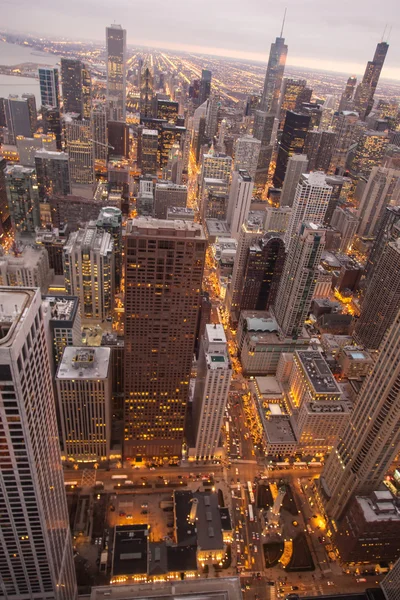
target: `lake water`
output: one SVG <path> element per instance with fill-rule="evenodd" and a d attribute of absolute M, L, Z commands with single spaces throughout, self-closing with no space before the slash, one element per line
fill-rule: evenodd
<path fill-rule="evenodd" d="M 0 65 L 11 66 L 26 63 L 33 63 L 37 65 L 55 66 L 59 61 L 61 57 L 54 55 L 36 51 L 35 49 L 8 43 L 0 42 Z M 40 105 L 40 91 L 38 79 L 27 77 L 23 77 L 0 74 L 0 97 L 6 98 L 11 94 L 16 94 L 21 95 L 24 93 L 31 93 L 35 94 L 38 109 Z M 36 72 L 35 66 L 31 71 Z"/>

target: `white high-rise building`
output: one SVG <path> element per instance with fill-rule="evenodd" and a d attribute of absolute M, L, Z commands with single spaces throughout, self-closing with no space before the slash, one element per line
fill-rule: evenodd
<path fill-rule="evenodd" d="M 335 451 L 330 454 L 321 476 L 321 492 L 327 514 L 336 521 L 341 519 L 350 500 L 356 495 L 367 496 L 379 488 L 389 467 L 400 450 L 400 311 L 379 347 L 379 354 L 374 366 L 367 376 L 358 394 L 349 424 L 341 436 Z"/>
<path fill-rule="evenodd" d="M 92 135 L 92 129 L 90 120 L 84 119 L 79 120 L 68 114 L 64 116 L 65 126 L 65 137 L 66 147 L 69 157 L 70 173 L 71 183 L 74 184 L 84 185 L 93 184 L 95 180 L 94 169 L 94 147 Z"/>
<path fill-rule="evenodd" d="M 104 104 L 100 104 L 93 106 L 91 118 L 94 148 L 94 156 L 95 160 L 107 161 L 108 153 L 108 142 L 107 119 L 107 112 Z"/>
<path fill-rule="evenodd" d="M 379 222 L 387 206 L 392 205 L 397 207 L 400 203 L 400 170 L 381 167 L 373 167 L 362 195 L 359 205 L 357 214 L 360 220 L 357 232 L 359 236 L 373 237 L 375 233 Z"/>
<path fill-rule="evenodd" d="M 195 456 L 197 460 L 209 460 L 214 458 L 217 448 L 232 374 L 232 370 L 224 328 L 221 324 L 215 325 L 207 324 L 205 333 L 201 343 L 196 384 L 194 392 L 194 422 L 196 434 Z"/>
<path fill-rule="evenodd" d="M 107 100 L 109 120 L 116 121 L 125 121 L 126 117 L 126 30 L 122 29 L 121 25 L 114 24 L 106 28 L 107 71 Z"/>
<path fill-rule="evenodd" d="M 400 559 L 398 559 L 392 568 L 380 584 L 386 600 L 400 600 Z"/>
<path fill-rule="evenodd" d="M 245 135 L 237 139 L 235 146 L 234 171 L 245 170 L 249 173 L 253 180 L 255 179 L 261 146 L 261 141 L 250 135 Z"/>
<path fill-rule="evenodd" d="M 222 179 L 228 183 L 230 182 L 232 162 L 232 157 L 216 152 L 211 149 L 208 154 L 204 154 L 202 159 L 201 178 L 201 184 L 200 197 L 202 197 L 204 189 L 204 179 L 208 178 L 217 179 Z"/>
<path fill-rule="evenodd" d="M 311 222 L 320 225 L 324 222 L 325 214 L 334 188 L 326 183 L 326 175 L 322 172 L 313 172 L 311 173 L 302 175 L 297 186 L 290 219 L 287 231 L 285 237 L 285 243 L 288 246 L 298 233 L 300 227 L 303 222 Z"/>
<path fill-rule="evenodd" d="M 56 376 L 57 393 L 62 432 L 63 451 L 66 459 L 86 463 L 92 463 L 108 460 L 110 455 L 111 427 L 111 417 L 112 413 L 111 400 L 111 377 L 110 348 L 104 347 L 89 348 L 66 346 Z"/>
<path fill-rule="evenodd" d="M 114 255 L 113 250 L 114 246 L 112 237 L 110 233 L 97 229 L 95 222 L 90 222 L 85 229 L 81 229 L 70 234 L 68 240 L 63 249 L 63 259 L 66 290 L 69 295 L 78 296 L 82 320 L 102 322 L 110 318 L 113 308 L 115 283 Z"/>
<path fill-rule="evenodd" d="M 280 199 L 280 207 L 287 206 L 292 207 L 296 192 L 297 186 L 300 180 L 301 175 L 307 171 L 308 165 L 308 159 L 306 154 L 295 154 L 289 158 L 288 163 Z"/>
<path fill-rule="evenodd" d="M 33 288 L 0 288 L 0 363 L 1 390 L 0 395 L 0 441 L 2 450 L 0 460 L 0 596 L 9 600 L 35 599 L 58 600 L 76 600 L 77 592 L 69 520 L 58 436 L 56 414 L 40 291 Z"/>
<path fill-rule="evenodd" d="M 303 223 L 298 234 L 294 238 L 288 249 L 288 253 L 280 283 L 274 307 L 274 313 L 278 323 L 284 335 L 288 337 L 298 338 L 310 307 L 316 284 L 320 258 L 325 245 L 325 229 L 312 223 Z"/>
<path fill-rule="evenodd" d="M 356 214 L 348 208 L 338 206 L 334 211 L 333 214 L 330 225 L 338 230 L 341 234 L 341 242 L 339 250 L 345 253 L 350 250 L 355 233 L 356 233 L 359 220 Z"/>
<path fill-rule="evenodd" d="M 219 99 L 216 95 L 211 94 L 207 101 L 206 120 L 205 134 L 208 139 L 212 140 L 217 132 L 218 118 L 218 114 L 220 103 Z"/>
<path fill-rule="evenodd" d="M 227 219 L 231 229 L 231 236 L 238 241 L 242 225 L 246 221 L 249 214 L 252 196 L 254 185 L 254 181 L 246 170 L 240 170 L 237 172 L 233 172 L 228 204 Z"/>

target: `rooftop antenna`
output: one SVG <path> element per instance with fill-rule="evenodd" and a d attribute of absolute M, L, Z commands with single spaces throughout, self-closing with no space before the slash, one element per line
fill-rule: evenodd
<path fill-rule="evenodd" d="M 392 26 L 390 26 L 389 32 L 387 38 L 387 42 L 388 44 L 391 34 L 392 30 Z"/>
<path fill-rule="evenodd" d="M 285 8 L 283 20 L 282 25 L 280 37 L 282 38 L 283 34 L 283 32 L 285 21 L 286 16 L 287 8 Z"/>
<path fill-rule="evenodd" d="M 383 42 L 385 35 L 387 27 L 387 24 L 386 24 L 382 35 L 381 42 Z"/>

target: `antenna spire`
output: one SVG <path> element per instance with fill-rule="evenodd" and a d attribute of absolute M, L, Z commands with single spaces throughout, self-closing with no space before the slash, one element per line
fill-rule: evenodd
<path fill-rule="evenodd" d="M 381 41 L 383 42 L 385 35 L 387 27 L 387 24 L 385 24 L 385 26 L 382 36 Z"/>
<path fill-rule="evenodd" d="M 282 38 L 283 34 L 283 31 L 285 23 L 287 8 L 285 8 L 283 20 L 282 25 L 280 37 Z"/>
<path fill-rule="evenodd" d="M 390 26 L 389 32 L 387 38 L 387 42 L 388 44 L 391 34 L 392 30 L 392 26 Z"/>

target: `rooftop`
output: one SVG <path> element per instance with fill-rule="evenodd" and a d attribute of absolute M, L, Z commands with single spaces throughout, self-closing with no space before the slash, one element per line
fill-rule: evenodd
<path fill-rule="evenodd" d="M 82 250 L 87 249 L 100 252 L 101 255 L 106 255 L 112 252 L 113 248 L 113 241 L 109 232 L 97 229 L 95 223 L 91 222 L 84 229 L 80 229 L 71 233 L 64 247 L 64 252 L 69 254 L 80 247 Z"/>
<path fill-rule="evenodd" d="M 56 322 L 61 322 L 61 324 L 65 326 L 67 322 L 72 323 L 77 313 L 79 300 L 74 296 L 51 296 L 47 295 L 42 297 L 44 302 L 48 302 L 51 312 L 50 320 Z"/>
<path fill-rule="evenodd" d="M 199 549 L 204 550 L 209 550 L 222 549 L 224 546 L 221 525 L 221 518 L 218 505 L 218 497 L 216 493 L 196 492 L 192 495 L 198 500 L 196 520 L 197 518 L 197 538 Z"/>
<path fill-rule="evenodd" d="M 82 347 L 66 346 L 57 372 L 57 379 L 62 380 L 67 380 L 72 379 L 76 380 L 99 379 L 105 379 L 108 377 L 110 360 L 110 348 L 102 346 L 100 347 Z"/>
<path fill-rule="evenodd" d="M 193 495 L 192 491 L 174 491 L 174 502 L 175 508 L 174 513 L 175 517 L 176 537 L 178 546 L 186 546 L 197 545 L 196 526 L 189 523 L 189 515 L 191 510 Z"/>
<path fill-rule="evenodd" d="M 126 228 L 127 235 L 132 235 L 147 234 L 153 236 L 156 232 L 160 237 L 164 236 L 169 237 L 183 237 L 194 237 L 204 239 L 204 234 L 202 226 L 200 224 L 189 221 L 179 220 L 156 219 L 151 217 L 139 217 L 137 218 L 128 220 Z"/>
<path fill-rule="evenodd" d="M 279 382 L 275 376 L 266 376 L 264 377 L 256 377 L 255 380 L 258 392 L 262 396 L 275 396 L 273 397 L 279 396 L 279 397 L 283 396 L 282 388 Z"/>
<path fill-rule="evenodd" d="M 269 443 L 280 443 L 284 444 L 291 443 L 297 443 L 297 439 L 293 429 L 290 416 L 285 415 L 275 415 L 268 419 L 263 419 L 264 430 Z"/>
<path fill-rule="evenodd" d="M 221 221 L 217 219 L 206 219 L 205 224 L 206 229 L 209 236 L 214 236 L 218 237 L 222 236 L 227 238 L 231 238 L 231 233 L 229 225 L 226 221 Z"/>
<path fill-rule="evenodd" d="M 112 572 L 112 576 L 125 575 L 147 574 L 147 544 L 149 532 L 148 524 L 140 525 L 116 526 L 114 537 L 114 546 Z"/>
<path fill-rule="evenodd" d="M 305 373 L 312 388 L 318 394 L 335 394 L 340 396 L 340 390 L 332 374 L 326 361 L 318 351 L 310 350 L 299 350 L 295 352 L 295 356 L 298 360 L 304 373 Z"/>
<path fill-rule="evenodd" d="M 27 311 L 34 299 L 35 294 L 39 294 L 38 288 L 18 288 L 0 287 L 0 347 L 8 346 L 12 345 L 12 341 L 19 328 L 23 323 Z"/>

